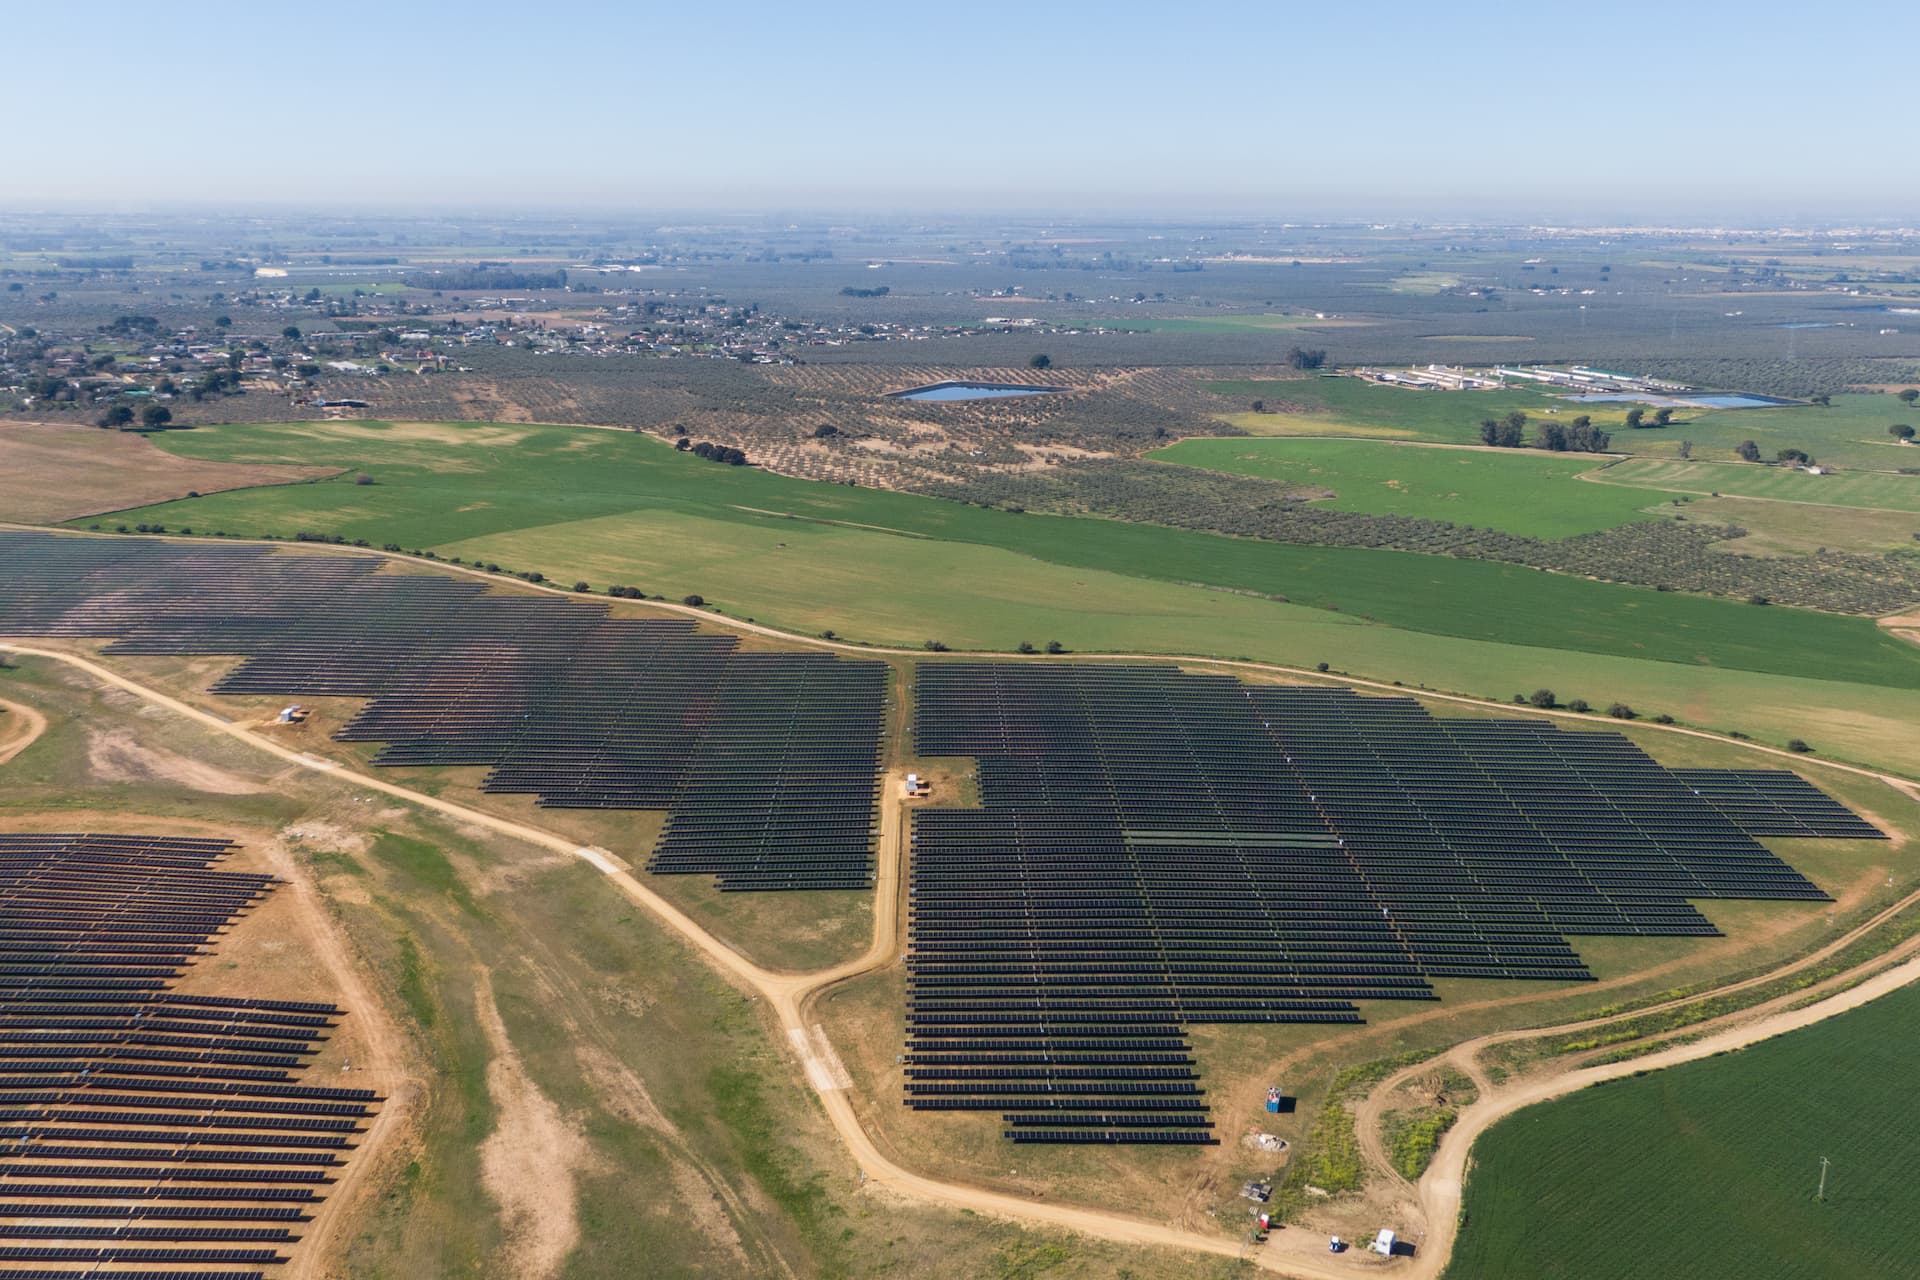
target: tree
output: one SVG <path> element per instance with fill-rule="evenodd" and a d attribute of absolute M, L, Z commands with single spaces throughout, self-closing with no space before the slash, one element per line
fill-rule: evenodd
<path fill-rule="evenodd" d="M 1690 459 L 1693 449 L 1693 442 L 1690 440 L 1682 440 L 1679 445 L 1678 456 L 1683 460 Z"/>
<path fill-rule="evenodd" d="M 1622 702 L 1615 702 L 1609 706 L 1607 713 L 1611 718 L 1630 720 L 1635 718 L 1635 714 L 1629 705 Z"/>
<path fill-rule="evenodd" d="M 1545 688 L 1535 689 L 1528 699 L 1531 705 L 1539 709 L 1553 709 L 1557 704 L 1557 697 L 1551 689 Z"/>
<path fill-rule="evenodd" d="M 1675 410 L 1669 407 L 1662 407 L 1657 409 L 1654 418 L 1654 425 L 1658 427 L 1664 427 L 1670 424 Z"/>
<path fill-rule="evenodd" d="M 1307 371 L 1320 369 L 1326 361 L 1327 353 L 1324 349 L 1310 349 L 1294 346 L 1288 352 L 1287 359 L 1290 366 L 1296 370 Z"/>
<path fill-rule="evenodd" d="M 1264 400 L 1257 399 L 1251 402 L 1251 410 L 1255 413 L 1261 413 L 1265 412 L 1265 407 Z"/>
<path fill-rule="evenodd" d="M 825 423 L 816 427 L 812 433 L 814 439 L 824 439 L 836 436 L 840 433 L 836 425 L 829 423 Z"/>
<path fill-rule="evenodd" d="M 944 652 L 948 650 L 948 646 L 944 642 L 934 639 L 929 639 L 924 642 L 923 646 L 927 651 L 934 652 Z"/>
<path fill-rule="evenodd" d="M 1584 714 L 1591 710 L 1590 705 L 1585 699 L 1575 697 L 1568 702 L 1567 709 L 1574 712 Z"/>
<path fill-rule="evenodd" d="M 1024 654 L 1032 654 L 1036 652 L 1035 646 L 1029 641 L 1020 641 L 1017 647 L 1017 652 Z"/>
<path fill-rule="evenodd" d="M 1065 646 L 1059 640 L 1050 640 L 1045 647 L 1046 653 L 1054 655 L 1062 654 L 1066 652 Z"/>
<path fill-rule="evenodd" d="M 142 409 L 140 417 L 143 425 L 150 429 L 161 429 L 171 422 L 172 416 L 170 409 L 163 405 L 155 404 L 149 404 Z"/>
<path fill-rule="evenodd" d="M 1811 465 L 1813 461 L 1812 457 L 1802 450 L 1794 447 L 1786 447 L 1777 451 L 1777 460 L 1784 464 Z"/>
<path fill-rule="evenodd" d="M 214 323 L 217 328 L 225 329 L 231 326 L 232 322 L 230 317 L 226 315 L 220 315 L 215 318 Z"/>
<path fill-rule="evenodd" d="M 684 596 L 682 603 L 688 606 L 697 608 L 702 607 L 706 604 L 704 597 L 696 593 Z"/>
<path fill-rule="evenodd" d="M 1827 407 L 1831 406 L 1831 397 L 1827 394 L 1817 394 L 1809 398 L 1810 402 L 1816 406 Z"/>
<path fill-rule="evenodd" d="M 120 428 L 132 423 L 134 416 L 132 409 L 125 405 L 116 404 L 107 409 L 98 421 L 98 425 L 103 428 Z"/>
<path fill-rule="evenodd" d="M 1920 389 L 1907 388 L 1897 393 L 1897 398 L 1903 403 L 1911 406 L 1920 400 Z"/>
<path fill-rule="evenodd" d="M 1888 427 L 1888 433 L 1897 440 L 1904 442 L 1914 438 L 1915 430 L 1913 426 L 1906 424 L 1895 424 Z"/>
<path fill-rule="evenodd" d="M 1809 744 L 1801 739 L 1795 738 L 1789 740 L 1786 745 L 1787 750 L 1796 753 L 1809 753 L 1812 749 Z"/>
<path fill-rule="evenodd" d="M 1028 363 L 1030 368 L 1037 370 L 1048 370 L 1052 365 L 1052 361 L 1049 355 L 1041 353 L 1031 357 Z"/>
<path fill-rule="evenodd" d="M 1748 462 L 1758 462 L 1760 458 L 1760 449 L 1753 440 L 1746 440 L 1737 446 L 1735 451 L 1739 457 Z"/>
<path fill-rule="evenodd" d="M 573 586 L 573 590 L 577 593 L 586 593 L 591 591 L 590 584 L 583 580 L 576 582 Z"/>
<path fill-rule="evenodd" d="M 300 329 L 296 326 L 289 325 L 282 329 L 282 337 L 291 342 L 297 342 L 301 340 L 302 334 Z"/>
<path fill-rule="evenodd" d="M 1631 429 L 1641 429 L 1644 424 L 1645 410 L 1639 406 L 1628 410 L 1625 419 L 1625 425 Z"/>

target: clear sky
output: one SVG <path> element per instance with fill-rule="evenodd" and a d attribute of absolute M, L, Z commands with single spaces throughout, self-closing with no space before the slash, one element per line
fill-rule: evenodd
<path fill-rule="evenodd" d="M 1456 215 L 1662 220 L 1684 216 L 1873 217 L 1920 224 L 1920 3 L 1880 0 L 1812 6 L 1775 1 L 1573 4 L 1558 0 L 1162 2 L 690 0 L 680 3 L 305 0 L 233 7 L 0 0 L 1 203 L 18 205 L 297 202 L 416 206 L 1251 212 L 1270 217 Z"/>

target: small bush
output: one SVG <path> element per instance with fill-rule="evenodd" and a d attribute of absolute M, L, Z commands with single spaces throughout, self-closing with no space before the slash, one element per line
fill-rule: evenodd
<path fill-rule="evenodd" d="M 1574 698 L 1568 702 L 1567 709 L 1576 713 L 1588 713 L 1591 709 L 1590 705 L 1586 700 L 1579 698 Z"/>
<path fill-rule="evenodd" d="M 1631 720 L 1637 717 L 1629 705 L 1622 702 L 1615 702 L 1609 706 L 1607 713 L 1610 717 L 1625 720 Z"/>
<path fill-rule="evenodd" d="M 586 593 L 591 591 L 591 585 L 587 582 L 583 580 L 575 583 L 572 589 L 578 593 Z"/>
<path fill-rule="evenodd" d="M 1802 739 L 1794 738 L 1786 744 L 1787 750 L 1797 753 L 1808 753 L 1812 751 L 1811 746 Z"/>
<path fill-rule="evenodd" d="M 703 596 L 697 594 L 689 594 L 683 597 L 682 603 L 688 606 L 695 607 L 703 607 L 706 603 Z"/>
<path fill-rule="evenodd" d="M 1675 723 L 1674 717 L 1666 713 L 1662 713 L 1654 717 L 1654 723 L 1662 725 L 1670 725 Z"/>
<path fill-rule="evenodd" d="M 929 639 L 924 642 L 923 646 L 927 651 L 934 652 L 943 652 L 948 651 L 948 647 L 944 642 L 933 639 Z"/>

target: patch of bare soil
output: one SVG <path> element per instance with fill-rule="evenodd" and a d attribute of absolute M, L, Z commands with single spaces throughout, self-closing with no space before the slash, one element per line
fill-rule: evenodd
<path fill-rule="evenodd" d="M 6 519 L 24 523 L 52 523 L 204 493 L 269 484 L 286 484 L 334 473 L 335 468 L 231 463 L 182 458 L 160 449 L 144 436 L 70 423 L 0 422 L 0 511 Z"/>
<path fill-rule="evenodd" d="M 508 1036 L 495 1003 L 489 979 L 483 969 L 477 982 L 476 1010 L 491 1051 L 487 1077 L 488 1089 L 497 1113 L 496 1127 L 480 1148 L 482 1180 L 499 1207 L 506 1243 L 503 1274 L 534 1280 L 556 1275 L 580 1237 L 576 1178 L 594 1159 L 587 1140 L 577 1125 L 568 1120 L 527 1074 Z"/>
<path fill-rule="evenodd" d="M 91 732 L 89 737 L 88 758 L 90 772 L 100 781 L 133 783 L 156 781 L 170 782 L 203 792 L 224 795 L 254 794 L 264 789 L 260 784 L 214 766 L 189 759 L 161 748 L 148 747 L 138 742 L 130 729 Z"/>
<path fill-rule="evenodd" d="M 1920 644 L 1920 611 L 1881 619 L 1879 625 L 1897 637 L 1912 643 Z"/>

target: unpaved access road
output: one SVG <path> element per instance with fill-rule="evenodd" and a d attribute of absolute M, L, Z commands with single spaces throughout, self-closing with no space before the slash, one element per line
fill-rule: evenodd
<path fill-rule="evenodd" d="M 48 728 L 45 716 L 35 708 L 21 703 L 0 699 L 0 741 L 0 764 L 4 764 L 18 755 L 41 736 Z"/>
<path fill-rule="evenodd" d="M 1052 1204 L 927 1177 L 894 1164 L 873 1144 L 830 1068 L 802 1059 L 803 1073 L 868 1183 L 904 1196 L 1017 1220 L 1047 1224 L 1118 1242 L 1245 1258 L 1265 1270 L 1308 1280 L 1335 1280 L 1376 1269 L 1423 1280 L 1440 1275 L 1451 1253 L 1470 1145 L 1487 1125 L 1526 1106 L 1607 1080 L 1710 1056 L 1818 1022 L 1920 978 L 1918 958 L 1817 1003 L 1753 1020 L 1714 1036 L 1639 1058 L 1521 1083 L 1505 1092 L 1484 1092 L 1443 1140 L 1417 1191 L 1429 1227 L 1416 1258 L 1386 1261 L 1357 1249 L 1331 1256 L 1316 1234 L 1281 1229 L 1259 1248 L 1108 1211 Z M 723 943 L 601 851 L 550 832 L 366 775 L 341 763 L 291 750 L 249 728 L 129 679 L 84 656 L 0 640 L 0 648 L 69 665 L 101 681 L 305 769 L 349 777 L 357 785 L 534 845 L 580 858 L 597 869 L 619 891 L 681 937 L 731 981 L 766 998 L 790 1044 L 830 1048 L 805 1016 L 812 998 L 827 987 L 893 962 L 899 944 L 899 899 L 905 822 L 895 773 L 885 779 L 873 942 L 863 956 L 815 973 L 778 972 L 761 967 Z M 1867 769 L 1827 764 L 1908 789 L 1911 783 Z M 1501 1036 L 1558 1034 L 1559 1027 Z M 1211 664 L 1273 670 L 1252 662 Z"/>

